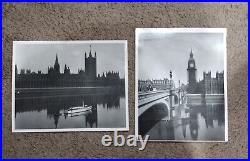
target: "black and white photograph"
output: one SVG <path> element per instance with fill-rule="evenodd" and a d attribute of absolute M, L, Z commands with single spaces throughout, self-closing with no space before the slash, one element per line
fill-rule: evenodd
<path fill-rule="evenodd" d="M 135 130 L 136 136 L 140 135 L 144 137 L 149 134 L 149 140 L 154 141 L 198 142 L 223 142 L 228 141 L 227 89 L 226 34 L 227 30 L 224 28 L 136 28 L 136 40 L 135 44 L 136 48 L 135 101 Z"/>
<path fill-rule="evenodd" d="M 12 99 L 12 132 L 52 132 L 75 131 L 125 131 L 129 130 L 128 119 L 127 78 L 127 40 L 93 40 L 89 41 L 13 41 Z"/>

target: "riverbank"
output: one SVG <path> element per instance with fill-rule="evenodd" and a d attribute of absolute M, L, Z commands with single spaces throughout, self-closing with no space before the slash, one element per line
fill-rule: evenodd
<path fill-rule="evenodd" d="M 65 95 L 89 95 L 104 94 L 102 95 L 109 94 L 115 94 L 113 93 L 121 94 L 125 94 L 124 89 L 121 88 L 123 87 L 117 86 L 105 86 L 100 87 L 64 87 L 46 88 L 16 88 L 15 91 L 15 98 L 35 97 L 38 96 L 38 97 L 47 96 L 55 96 L 60 95 L 58 96 Z"/>
<path fill-rule="evenodd" d="M 198 104 L 213 103 L 224 103 L 224 94 L 208 94 L 204 95 L 200 94 L 188 94 L 186 95 L 187 99 L 187 104 Z"/>

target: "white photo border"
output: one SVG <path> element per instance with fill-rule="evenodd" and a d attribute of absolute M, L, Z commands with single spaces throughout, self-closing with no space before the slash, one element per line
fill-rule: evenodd
<path fill-rule="evenodd" d="M 68 41 L 13 41 L 13 51 L 12 56 L 13 54 L 12 61 L 12 132 L 16 133 L 23 132 L 76 132 L 74 131 L 83 132 L 98 132 L 104 131 L 102 132 L 109 131 L 129 131 L 129 119 L 128 98 L 128 51 L 127 40 L 76 40 L 70 41 L 72 40 Z M 126 121 L 126 126 L 123 128 L 75 128 L 47 129 L 16 129 L 15 126 L 15 56 L 16 52 L 15 45 L 18 44 L 91 44 L 89 43 L 96 44 L 107 44 L 111 43 L 113 44 L 118 43 L 122 43 L 124 44 L 125 64 L 124 68 L 125 72 L 125 95 Z"/>
<path fill-rule="evenodd" d="M 227 87 L 227 40 L 226 42 L 227 36 L 227 28 L 136 28 L 135 31 L 135 135 L 138 141 L 139 141 L 138 126 L 138 68 L 138 53 L 139 35 L 142 33 L 154 32 L 155 33 L 222 33 L 223 35 L 224 63 L 224 96 L 225 116 L 225 130 L 224 135 L 225 140 L 220 141 L 206 140 L 150 140 L 150 136 L 148 141 L 150 141 L 155 142 L 153 141 L 162 142 L 190 142 L 188 143 L 195 142 L 228 142 L 228 108 Z"/>

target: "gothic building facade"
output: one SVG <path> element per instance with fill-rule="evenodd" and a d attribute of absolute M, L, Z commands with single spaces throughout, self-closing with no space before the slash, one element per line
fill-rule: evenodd
<path fill-rule="evenodd" d="M 203 80 L 197 82 L 196 73 L 197 75 L 197 70 L 194 57 L 192 50 L 191 49 L 190 56 L 188 62 L 188 66 L 187 70 L 188 76 L 188 83 L 187 92 L 190 94 L 224 94 L 224 72 L 216 72 L 216 76 L 214 79 L 211 75 L 211 71 L 207 72 L 203 72 Z"/>
<path fill-rule="evenodd" d="M 35 88 L 58 87 L 76 87 L 99 86 L 115 86 L 124 85 L 124 79 L 120 79 L 119 72 L 110 71 L 97 75 L 97 67 L 96 62 L 97 64 L 96 51 L 93 57 L 91 48 L 89 54 L 85 53 L 85 70 L 81 69 L 78 69 L 78 73 L 71 73 L 70 69 L 65 63 L 63 73 L 60 72 L 60 66 L 58 57 L 56 54 L 55 62 L 53 67 L 48 67 L 48 71 L 46 75 L 40 71 L 32 73 L 30 69 L 22 69 L 18 73 L 18 68 L 15 64 L 15 88 Z"/>
<path fill-rule="evenodd" d="M 95 51 L 95 56 L 93 57 L 90 49 L 89 57 L 87 57 L 87 53 L 85 51 L 85 69 L 86 75 L 88 79 L 95 79 L 96 77 L 97 70 L 96 67 L 96 53 Z"/>
<path fill-rule="evenodd" d="M 204 93 L 209 94 L 223 94 L 224 92 L 224 72 L 216 72 L 216 77 L 214 78 L 211 77 L 211 71 L 207 72 L 203 72 L 203 79 L 201 83 L 204 85 Z"/>
<path fill-rule="evenodd" d="M 162 79 L 158 79 L 148 80 L 139 80 L 138 83 L 138 90 L 139 92 L 144 91 L 161 90 L 168 90 L 175 87 L 175 86 L 172 80 L 170 80 L 166 78 Z"/>
<path fill-rule="evenodd" d="M 197 71 L 195 61 L 194 59 L 192 49 L 190 55 L 188 62 L 188 66 L 187 70 L 188 74 L 188 92 L 191 93 L 196 93 L 196 88 L 197 84 L 196 77 Z"/>

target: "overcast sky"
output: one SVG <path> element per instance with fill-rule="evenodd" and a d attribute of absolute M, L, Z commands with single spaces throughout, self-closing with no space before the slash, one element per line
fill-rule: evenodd
<path fill-rule="evenodd" d="M 139 79 L 158 79 L 169 78 L 169 71 L 172 70 L 175 83 L 179 80 L 186 85 L 187 81 L 187 73 L 188 61 L 190 54 L 191 49 L 193 50 L 194 58 L 196 63 L 197 73 L 197 80 L 203 80 L 203 71 L 207 71 L 211 70 L 213 78 L 218 70 L 220 72 L 224 70 L 224 56 L 223 37 L 223 33 L 164 33 L 154 32 L 149 32 L 144 32 L 139 34 L 138 53 L 138 69 L 139 67 L 138 75 Z"/>
<path fill-rule="evenodd" d="M 53 66 L 55 61 L 56 55 L 57 53 L 61 72 L 63 72 L 65 63 L 70 67 L 72 73 L 77 73 L 79 68 L 85 69 L 85 62 L 84 55 L 85 51 L 89 54 L 90 48 L 90 43 L 74 43 L 76 44 L 68 43 L 62 44 L 16 44 L 14 49 L 15 59 L 15 64 L 17 64 L 20 73 L 20 69 L 30 69 L 36 72 L 40 69 L 43 73 L 47 73 L 48 66 Z M 100 74 L 107 71 L 115 71 L 120 73 L 120 77 L 124 79 L 125 73 L 125 43 L 91 43 L 93 56 L 96 50 L 97 56 L 97 73 Z"/>

